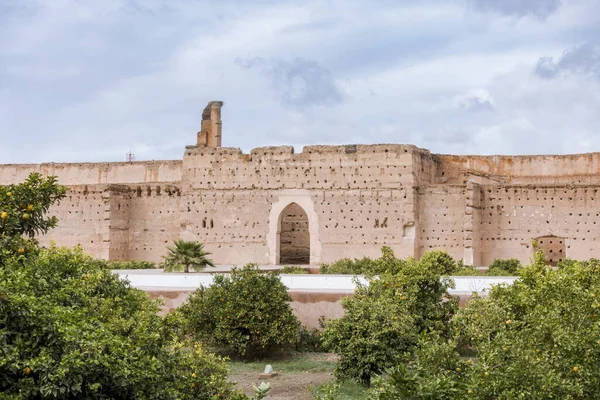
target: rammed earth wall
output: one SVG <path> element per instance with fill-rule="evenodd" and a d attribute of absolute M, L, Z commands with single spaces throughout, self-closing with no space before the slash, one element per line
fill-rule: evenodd
<path fill-rule="evenodd" d="M 205 111 L 202 131 L 198 135 L 198 144 L 185 149 L 182 160 L 141 162 L 16 165 L 0 165 L 0 184 L 20 183 L 32 172 L 58 176 L 59 182 L 70 189 L 67 198 L 52 210 L 60 220 L 59 227 L 42 240 L 69 246 L 80 244 L 91 253 L 102 258 L 159 261 L 167 245 L 178 237 L 202 241 L 218 264 L 276 264 L 291 257 L 315 264 L 334 261 L 342 257 L 378 256 L 382 245 L 390 246 L 399 257 L 419 257 L 429 250 L 442 249 L 470 264 L 485 265 L 497 258 L 518 258 L 525 263 L 532 254 L 532 239 L 545 240 L 542 247 L 551 263 L 565 257 L 582 259 L 599 256 L 600 247 L 600 153 L 558 156 L 465 156 L 437 155 L 411 145 L 388 144 L 328 146 L 306 146 L 300 154 L 289 146 L 256 148 L 246 155 L 239 148 L 221 148 L 220 102 L 211 102 Z"/>

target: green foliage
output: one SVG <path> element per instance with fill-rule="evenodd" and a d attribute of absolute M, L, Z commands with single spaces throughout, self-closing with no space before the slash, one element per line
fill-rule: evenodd
<path fill-rule="evenodd" d="M 522 268 L 518 259 L 499 260 L 495 260 L 490 266 L 486 274 L 470 265 L 466 265 L 461 261 L 456 261 L 445 251 L 436 250 L 426 253 L 419 262 L 422 265 L 435 267 L 441 275 L 456 276 L 514 276 L 518 275 L 518 271 Z M 372 276 L 384 273 L 398 273 L 406 264 L 411 262 L 410 258 L 406 260 L 397 259 L 389 247 L 384 246 L 382 249 L 382 257 L 376 259 L 372 259 L 367 257 L 352 260 L 347 258 L 341 259 L 330 264 L 322 264 L 320 270 L 320 274 L 347 274 Z"/>
<path fill-rule="evenodd" d="M 495 259 L 489 266 L 487 275 L 492 276 L 517 276 L 522 266 L 518 259 L 507 259 L 503 260 L 499 259 Z"/>
<path fill-rule="evenodd" d="M 364 275 L 371 276 L 386 273 L 395 273 L 401 269 L 407 261 L 396 258 L 391 248 L 384 246 L 381 248 L 382 256 L 377 259 L 372 259 L 367 257 L 352 260 L 347 258 L 342 259 L 330 264 L 321 264 L 320 271 L 321 274 L 341 274 Z"/>
<path fill-rule="evenodd" d="M 416 344 L 417 334 L 413 319 L 409 313 L 406 305 L 387 296 L 383 297 L 377 296 L 378 289 L 373 286 L 360 286 L 354 298 L 343 300 L 342 304 L 345 310 L 345 315 L 341 318 L 329 322 L 322 336 L 325 347 L 341 356 L 336 367 L 336 377 L 341 380 L 346 379 L 354 379 L 365 385 L 369 385 L 372 374 L 381 372 L 384 368 L 398 363 L 402 358 L 403 353 Z"/>
<path fill-rule="evenodd" d="M 177 339 L 170 328 L 170 319 L 164 320 L 157 315 L 158 305 L 148 299 L 144 292 L 132 288 L 79 249 L 71 250 L 52 247 L 22 262 L 14 258 L 6 261 L 0 270 L 0 392 L 8 399 L 107 399 L 186 399 L 209 398 L 220 395 L 226 397 L 231 393 L 231 385 L 226 381 L 227 367 L 219 358 L 206 352 L 200 347 Z"/>
<path fill-rule="evenodd" d="M 410 258 L 405 260 L 396 258 L 391 248 L 384 246 L 381 249 L 383 255 L 377 259 L 372 259 L 368 257 L 353 260 L 348 258 L 344 258 L 329 264 L 322 264 L 320 268 L 320 274 L 346 274 L 372 276 L 388 273 L 399 273 L 407 264 L 415 261 Z M 419 261 L 420 265 L 434 267 L 441 275 L 474 276 L 484 275 L 483 273 L 472 266 L 464 265 L 462 261 L 455 261 L 447 252 L 437 250 L 426 253 Z"/>
<path fill-rule="evenodd" d="M 558 269 L 561 269 L 567 267 L 571 267 L 578 264 L 589 267 L 594 267 L 600 265 L 600 261 L 599 259 L 591 258 L 591 259 L 583 261 L 578 261 L 570 259 L 566 259 L 559 261 L 556 265 Z"/>
<path fill-rule="evenodd" d="M 118 261 L 114 260 L 112 261 L 97 259 L 94 261 L 101 267 L 110 270 L 125 270 L 148 269 L 155 269 L 156 265 L 154 262 L 129 260 L 125 261 Z"/>
<path fill-rule="evenodd" d="M 458 265 L 456 261 L 445 251 L 436 250 L 425 253 L 420 259 L 419 264 L 423 267 L 431 269 L 433 271 L 437 271 L 441 275 L 451 275 L 458 269 Z"/>
<path fill-rule="evenodd" d="M 445 340 L 434 334 L 423 334 L 413 355 L 407 357 L 407 361 L 387 370 L 385 374 L 376 379 L 369 393 L 369 400 L 423 399 L 442 400 L 461 399 L 468 398 L 469 393 L 464 380 L 464 372 L 471 364 L 470 360 L 461 359 L 455 349 L 457 343 Z"/>
<path fill-rule="evenodd" d="M 336 261 L 330 264 L 325 263 L 321 265 L 320 270 L 320 274 L 342 274 L 361 275 L 368 271 L 372 270 L 374 261 L 371 258 L 365 257 L 361 259 L 354 259 L 344 258 Z"/>
<path fill-rule="evenodd" d="M 326 350 L 323 346 L 321 338 L 322 330 L 315 328 L 308 328 L 304 326 L 300 325 L 298 331 L 295 347 L 296 351 L 303 352 L 322 352 Z"/>
<path fill-rule="evenodd" d="M 316 388 L 311 388 L 310 390 L 315 400 L 367 400 L 367 389 L 360 385 L 354 381 L 345 381 L 341 382 L 329 381 Z"/>
<path fill-rule="evenodd" d="M 163 267 L 166 272 L 177 272 L 182 270 L 186 273 L 189 273 L 191 268 L 196 271 L 200 271 L 209 266 L 214 267 L 213 262 L 206 257 L 212 253 L 204 252 L 203 244 L 198 242 L 186 241 L 180 239 L 174 242 L 175 246 L 167 247 L 168 252 L 167 256 L 163 256 Z"/>
<path fill-rule="evenodd" d="M 270 383 L 260 382 L 262 383 L 258 386 L 253 385 L 252 388 L 254 392 L 254 394 L 253 399 L 260 400 L 264 399 L 267 395 L 271 388 Z"/>
<path fill-rule="evenodd" d="M 473 347 L 477 349 L 479 362 L 473 367 L 471 388 L 479 397 L 522 398 L 540 399 L 545 398 L 584 399 L 596 397 L 600 381 L 600 365 L 596 362 L 600 356 L 598 309 L 600 305 L 595 295 L 600 294 L 600 269 L 596 266 L 576 263 L 555 272 L 538 264 L 527 268 L 522 273 L 522 279 L 507 287 L 497 287 L 491 292 L 489 300 L 482 300 L 469 305 L 467 312 L 457 320 L 458 331 L 465 341 L 470 340 Z"/>
<path fill-rule="evenodd" d="M 467 267 L 463 267 L 458 269 L 452 273 L 452 276 L 482 276 L 486 275 L 485 273 L 473 267 L 469 266 Z"/>
<path fill-rule="evenodd" d="M 509 286 L 497 286 L 492 289 L 488 298 L 476 298 L 457 314 L 452 323 L 457 339 L 456 344 L 465 343 L 477 352 L 477 362 L 463 364 L 460 375 L 453 374 L 451 364 L 438 369 L 443 352 L 436 349 L 438 356 L 434 358 L 412 360 L 399 378 L 408 379 L 410 371 L 439 369 L 435 374 L 420 374 L 416 381 L 418 386 L 429 387 L 441 376 L 446 376 L 452 386 L 461 389 L 454 395 L 447 395 L 441 388 L 432 388 L 430 397 L 418 395 L 414 389 L 407 398 L 490 399 L 584 399 L 596 398 L 600 384 L 600 365 L 597 361 L 600 357 L 600 266 L 589 263 L 572 262 L 555 271 L 543 265 L 538 258 L 536 263 L 522 269 L 521 278 Z M 389 379 L 385 383 L 383 392 L 393 394 L 399 387 Z M 458 353 L 454 351 L 447 353 L 454 362 L 460 361 Z M 422 351 L 426 351 L 437 344 L 429 343 L 418 348 Z M 445 345 L 440 339 L 437 346 Z"/>
<path fill-rule="evenodd" d="M 451 275 L 454 276 L 479 276 L 484 275 L 482 271 L 479 270 L 475 267 L 471 265 L 466 265 L 462 260 L 458 260 L 457 262 L 456 260 L 456 268 L 452 271 Z"/>
<path fill-rule="evenodd" d="M 308 274 L 309 272 L 308 270 L 302 267 L 296 266 L 285 266 L 279 270 L 280 275 L 281 274 Z"/>
<path fill-rule="evenodd" d="M 324 384 L 316 390 L 313 394 L 314 400 L 335 400 L 340 389 L 340 384 L 336 382 L 330 382 L 325 384 Z"/>
<path fill-rule="evenodd" d="M 57 184 L 56 177 L 43 178 L 39 173 L 31 173 L 26 181 L 21 184 L 0 187 L 0 262 L 14 255 L 25 257 L 36 251 L 37 243 L 34 238 L 36 234 L 43 234 L 56 225 L 57 221 L 56 217 L 47 217 L 46 214 L 51 206 L 60 202 L 65 195 L 65 188 Z"/>
<path fill-rule="evenodd" d="M 249 264 L 240 269 L 234 268 L 229 276 L 216 275 L 212 285 L 207 288 L 202 287 L 195 291 L 186 304 L 179 309 L 187 323 L 187 330 L 197 336 L 239 356 L 246 358 L 264 353 L 274 347 L 291 345 L 295 342 L 298 331 L 298 324 L 289 304 L 291 300 L 286 287 L 282 284 L 277 273 L 273 272 L 261 273 L 255 265 Z"/>
<path fill-rule="evenodd" d="M 365 385 L 369 385 L 372 376 L 378 374 L 402 361 L 405 353 L 413 349 L 421 332 L 438 331 L 443 335 L 448 335 L 448 323 L 458 307 L 458 299 L 448 294 L 447 290 L 452 284 L 451 280 L 442 276 L 448 269 L 447 258 L 443 256 L 424 257 L 422 263 L 411 260 L 405 262 L 393 273 L 381 274 L 378 279 L 371 279 L 368 285 L 363 285 L 358 282 L 354 297 L 344 299 L 342 303 L 345 313 L 343 317 L 329 322 L 322 335 L 324 346 L 341 356 L 336 369 L 336 376 L 340 379 L 353 379 Z"/>

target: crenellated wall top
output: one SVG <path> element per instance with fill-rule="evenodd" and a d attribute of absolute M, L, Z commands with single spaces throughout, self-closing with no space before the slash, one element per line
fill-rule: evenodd
<path fill-rule="evenodd" d="M 423 184 L 463 183 L 470 178 L 484 184 L 541 184 L 546 183 L 559 184 L 571 177 L 578 177 L 577 183 L 596 183 L 600 174 L 600 153 L 571 154 L 567 155 L 489 156 L 432 154 L 428 150 L 406 144 L 380 144 L 358 145 L 315 145 L 305 146 L 300 153 L 295 153 L 294 146 L 270 146 L 254 148 L 247 154 L 239 148 L 227 147 L 187 146 L 182 160 L 165 160 L 124 162 L 13 164 L 0 165 L 0 185 L 22 182 L 32 172 L 38 172 L 45 176 L 55 175 L 63 185 L 174 183 L 182 181 L 184 168 L 212 168 L 223 163 L 273 162 L 273 169 L 280 163 L 283 169 L 290 163 L 317 162 L 319 166 L 326 166 L 328 161 L 337 164 L 361 160 L 371 165 L 384 165 L 415 163 L 414 173 L 419 175 L 416 181 Z"/>

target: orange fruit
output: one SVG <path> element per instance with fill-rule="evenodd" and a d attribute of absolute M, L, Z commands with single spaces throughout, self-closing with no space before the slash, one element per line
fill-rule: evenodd
<path fill-rule="evenodd" d="M 22 217 L 24 220 L 28 220 L 30 218 L 30 214 L 26 213 L 23 213 Z"/>
<path fill-rule="evenodd" d="M 8 218 L 8 213 L 4 211 L 5 212 L 1 212 L 0 215 L 0 219 L 4 219 L 3 220 Z"/>
<path fill-rule="evenodd" d="M 32 371 L 29 367 L 26 367 L 24 372 L 25 372 L 26 375 L 30 375 Z"/>
<path fill-rule="evenodd" d="M 27 207 L 28 212 L 29 211 L 33 211 L 34 207 L 34 206 L 33 204 L 29 204 Z"/>
<path fill-rule="evenodd" d="M 20 254 L 22 254 L 26 251 L 25 250 L 24 248 L 20 248 L 16 251 Z"/>

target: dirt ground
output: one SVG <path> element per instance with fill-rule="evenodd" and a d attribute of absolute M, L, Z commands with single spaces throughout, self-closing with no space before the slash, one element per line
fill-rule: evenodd
<path fill-rule="evenodd" d="M 262 381 L 270 383 L 271 387 L 267 398 L 271 400 L 310 400 L 315 399 L 308 389 L 315 389 L 319 386 L 334 379 L 332 366 L 336 359 L 335 354 L 304 354 L 298 362 L 290 361 L 281 362 L 273 361 L 267 361 L 260 363 L 252 363 L 248 364 L 236 363 L 232 367 L 230 379 L 239 388 L 249 395 L 253 395 L 252 384 L 258 386 Z M 272 378 L 260 380 L 259 376 L 266 364 L 271 364 L 278 374 Z"/>

